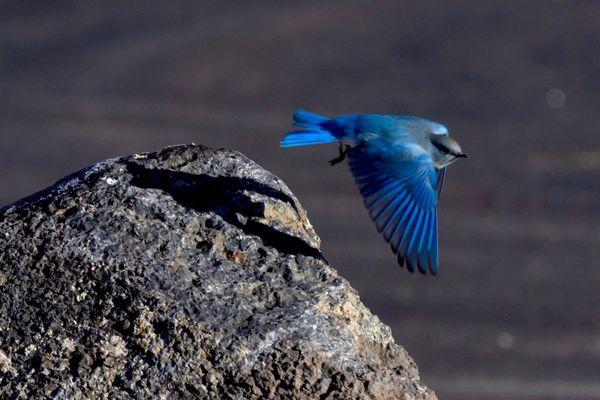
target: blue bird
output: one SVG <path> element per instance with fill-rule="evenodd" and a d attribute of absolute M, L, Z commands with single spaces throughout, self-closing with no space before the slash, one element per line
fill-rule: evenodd
<path fill-rule="evenodd" d="M 441 193 L 447 166 L 459 158 L 467 158 L 458 143 L 449 137 L 446 126 L 424 119 L 412 116 L 367 114 L 363 115 L 348 115 L 330 118 L 300 110 L 293 115 L 295 131 L 286 134 L 280 144 L 283 148 L 339 142 L 339 156 L 329 162 L 334 165 L 348 158 L 349 165 L 369 213 L 377 228 L 391 246 L 401 267 L 406 264 L 408 271 L 413 272 L 417 269 L 425 275 L 428 269 L 433 276 L 438 273 L 438 229 L 437 206 Z"/>

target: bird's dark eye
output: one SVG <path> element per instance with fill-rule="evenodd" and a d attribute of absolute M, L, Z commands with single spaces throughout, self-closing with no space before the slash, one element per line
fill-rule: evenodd
<path fill-rule="evenodd" d="M 442 154 L 446 154 L 449 153 L 449 149 L 447 148 L 442 144 L 438 142 L 434 141 L 432 143 Z"/>

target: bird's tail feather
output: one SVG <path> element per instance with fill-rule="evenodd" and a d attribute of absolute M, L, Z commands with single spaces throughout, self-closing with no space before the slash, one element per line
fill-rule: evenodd
<path fill-rule="evenodd" d="M 294 127 L 298 129 L 298 131 L 287 133 L 284 138 L 280 143 L 281 147 L 288 147 L 312 145 L 326 143 L 334 142 L 338 140 L 327 128 L 327 123 L 331 119 L 316 114 L 301 110 L 298 110 L 294 115 Z"/>
<path fill-rule="evenodd" d="M 287 133 L 284 138 L 280 143 L 281 147 L 287 147 L 302 146 L 313 145 L 334 142 L 338 140 L 328 132 L 324 131 L 299 131 L 295 132 Z"/>
<path fill-rule="evenodd" d="M 307 111 L 301 110 L 297 110 L 293 116 L 294 123 L 294 127 L 302 129 L 310 130 L 317 129 L 322 129 L 321 124 L 329 120 L 329 118 L 313 113 Z"/>

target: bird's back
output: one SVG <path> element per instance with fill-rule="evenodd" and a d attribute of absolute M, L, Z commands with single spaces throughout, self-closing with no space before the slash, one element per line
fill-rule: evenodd
<path fill-rule="evenodd" d="M 446 128 L 439 124 L 419 117 L 399 115 L 365 114 L 360 115 L 347 115 L 338 117 L 330 120 L 339 127 L 338 131 L 343 133 L 342 139 L 351 141 L 355 144 L 363 143 L 369 152 L 380 152 L 391 157 L 395 156 L 402 157 L 410 155 L 417 156 L 427 155 L 427 137 L 432 133 L 447 134 Z"/>

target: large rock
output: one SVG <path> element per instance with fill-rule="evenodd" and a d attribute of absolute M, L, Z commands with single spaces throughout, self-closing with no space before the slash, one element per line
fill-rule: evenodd
<path fill-rule="evenodd" d="M 237 152 L 195 146 L 175 146 L 153 153 L 105 161 L 69 176 L 48 189 L 0 210 L 0 398 L 161 398 L 262 399 L 268 398 L 331 399 L 435 399 L 435 395 L 420 383 L 417 368 L 405 351 L 394 342 L 389 330 L 361 304 L 355 291 L 329 266 L 319 251 L 319 240 L 297 200 L 283 182 Z"/>

